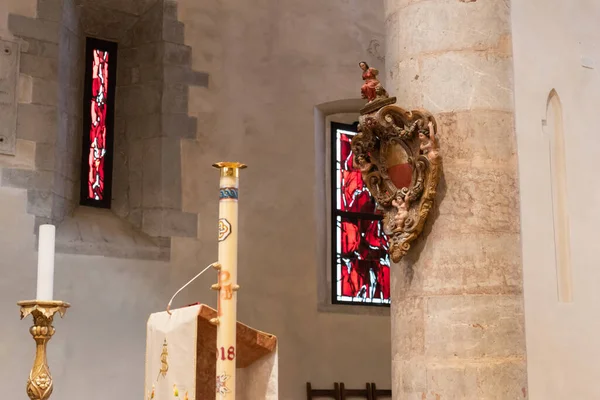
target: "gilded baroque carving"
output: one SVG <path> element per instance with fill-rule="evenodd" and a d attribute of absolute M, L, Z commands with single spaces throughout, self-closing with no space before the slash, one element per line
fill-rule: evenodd
<path fill-rule="evenodd" d="M 357 135 L 351 140 L 355 167 L 361 170 L 364 181 L 384 214 L 384 230 L 390 241 L 390 256 L 394 262 L 398 262 L 409 250 L 412 242 L 421 234 L 426 220 L 434 201 L 442 167 L 435 119 L 429 112 L 422 110 L 409 111 L 395 105 L 396 98 L 390 97 L 377 79 L 377 72 L 361 61 L 360 65 L 365 83 L 360 91 L 369 101 L 361 111 Z"/>

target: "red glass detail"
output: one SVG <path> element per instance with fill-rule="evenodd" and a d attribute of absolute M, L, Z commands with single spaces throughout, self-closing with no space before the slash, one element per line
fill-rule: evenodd
<path fill-rule="evenodd" d="M 376 208 L 376 203 L 364 182 L 360 170 L 354 168 L 351 141 L 354 134 L 338 130 L 336 134 L 338 138 L 336 155 L 340 158 L 335 160 L 339 191 L 337 192 L 338 202 L 337 213 L 344 213 L 340 217 L 336 217 L 337 225 L 337 242 L 335 247 L 337 263 L 337 292 L 338 300 L 345 302 L 366 301 L 373 303 L 390 303 L 390 266 L 388 251 L 389 247 L 388 240 L 383 231 L 382 217 Z M 406 174 L 407 170 L 401 170 L 401 177 Z"/>
<path fill-rule="evenodd" d="M 373 220 L 341 218 L 341 241 L 338 255 L 341 268 L 341 276 L 337 276 L 341 281 L 341 291 L 338 295 L 355 298 L 360 297 L 369 299 L 390 300 L 390 276 L 388 256 L 388 240 L 382 232 L 382 222 L 378 220 Z"/>
<path fill-rule="evenodd" d="M 93 54 L 92 77 L 92 95 L 90 107 L 91 121 L 90 129 L 89 133 L 90 137 L 90 143 L 88 163 L 89 166 L 87 182 L 88 188 L 88 199 L 95 200 L 102 200 L 104 197 L 105 169 L 106 141 L 106 124 L 108 87 L 108 82 L 110 78 L 108 73 L 109 53 L 105 51 L 94 49 Z"/>
<path fill-rule="evenodd" d="M 338 166 L 341 177 L 340 187 L 341 187 L 340 211 L 374 213 L 376 204 L 363 181 L 360 170 L 353 168 L 353 156 L 350 144 L 352 136 L 345 134 L 340 134 L 340 158 Z"/>

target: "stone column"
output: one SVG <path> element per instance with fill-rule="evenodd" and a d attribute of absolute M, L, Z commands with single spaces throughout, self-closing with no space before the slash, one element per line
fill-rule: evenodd
<path fill-rule="evenodd" d="M 403 260 L 392 268 L 392 295 L 393 391 L 395 400 L 444 400 L 448 399 L 483 400 L 527 399 L 527 383 L 523 304 L 516 151 L 513 122 L 510 10 L 508 0 L 386 0 L 387 51 L 386 60 L 386 79 L 390 95 L 397 96 L 399 106 L 410 109 L 422 107 L 433 113 L 438 122 L 444 168 L 436 204 L 423 234 Z"/>

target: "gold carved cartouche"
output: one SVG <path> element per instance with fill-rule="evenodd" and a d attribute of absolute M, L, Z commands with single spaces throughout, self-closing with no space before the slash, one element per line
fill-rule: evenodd
<path fill-rule="evenodd" d="M 412 242 L 422 233 L 425 222 L 433 204 L 442 168 L 442 163 L 437 135 L 437 126 L 434 118 L 429 112 L 422 110 L 408 111 L 395 105 L 396 98 L 390 98 L 379 82 L 372 85 L 377 88 L 377 95 L 372 97 L 361 111 L 358 128 L 358 133 L 352 140 L 352 149 L 354 156 L 354 166 L 361 170 L 363 179 L 384 215 L 384 230 L 390 241 L 389 251 L 392 260 L 397 263 L 409 250 Z"/>

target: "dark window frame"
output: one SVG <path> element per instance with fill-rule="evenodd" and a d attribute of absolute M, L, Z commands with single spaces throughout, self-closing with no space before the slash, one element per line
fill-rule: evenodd
<path fill-rule="evenodd" d="M 80 205 L 101 208 L 111 208 L 112 193 L 114 140 L 115 98 L 117 72 L 118 50 L 118 44 L 116 43 L 89 37 L 86 38 L 84 92 L 83 101 L 83 127 L 81 173 L 80 194 Z M 109 78 L 108 85 L 108 94 L 106 104 L 107 109 L 106 118 L 106 153 L 104 157 L 104 197 L 100 200 L 88 199 L 88 184 L 90 137 L 91 116 L 90 111 L 90 106 L 92 98 L 93 52 L 96 49 L 108 51 L 110 56 L 108 71 Z"/>
<path fill-rule="evenodd" d="M 338 263 L 337 222 L 337 217 L 352 218 L 359 218 L 365 220 L 382 220 L 384 216 L 369 213 L 351 212 L 337 210 L 337 163 L 337 130 L 343 130 L 357 133 L 358 122 L 351 124 L 345 124 L 337 122 L 330 122 L 330 163 L 329 167 L 330 173 L 330 218 L 329 222 L 331 231 L 331 243 L 330 247 L 331 255 L 330 265 L 331 271 L 331 298 L 332 304 L 353 306 L 390 307 L 390 303 L 381 303 L 341 301 L 337 299 L 337 267 Z"/>

